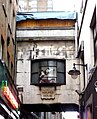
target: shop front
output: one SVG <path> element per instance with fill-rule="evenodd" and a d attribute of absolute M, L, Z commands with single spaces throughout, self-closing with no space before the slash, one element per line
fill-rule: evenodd
<path fill-rule="evenodd" d="M 19 115 L 18 111 L 19 113 L 19 108 L 20 102 L 18 97 L 18 93 L 15 85 L 13 80 L 12 79 L 10 74 L 5 64 L 5 63 L 0 60 L 0 119 L 19 119 Z"/>
<path fill-rule="evenodd" d="M 85 91 L 80 100 L 80 107 L 81 119 L 96 119 L 97 117 L 97 93 L 95 89 L 95 83 L 97 80 L 97 66 L 94 71 L 89 80 L 89 82 L 87 86 Z"/>

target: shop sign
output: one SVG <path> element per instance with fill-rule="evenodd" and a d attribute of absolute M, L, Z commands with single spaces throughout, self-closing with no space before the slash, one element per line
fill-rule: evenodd
<path fill-rule="evenodd" d="M 1 87 L 3 90 L 4 86 L 8 86 L 8 84 L 7 80 L 2 80 Z"/>
<path fill-rule="evenodd" d="M 47 99 L 45 100 L 55 99 L 55 91 L 54 87 L 41 87 L 41 99 Z"/>
<path fill-rule="evenodd" d="M 8 86 L 4 86 L 3 91 L 4 91 L 4 95 L 8 100 L 14 108 L 14 109 L 18 109 L 18 103 L 15 98 L 11 91 L 10 90 Z"/>

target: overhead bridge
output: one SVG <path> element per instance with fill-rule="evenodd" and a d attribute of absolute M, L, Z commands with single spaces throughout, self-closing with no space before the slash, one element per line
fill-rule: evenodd
<path fill-rule="evenodd" d="M 79 106 L 76 104 L 59 104 L 61 103 L 57 104 L 59 103 L 55 104 L 56 103 L 52 104 L 21 104 L 21 111 L 27 112 L 25 111 L 30 112 L 59 112 L 72 111 L 79 111 Z"/>

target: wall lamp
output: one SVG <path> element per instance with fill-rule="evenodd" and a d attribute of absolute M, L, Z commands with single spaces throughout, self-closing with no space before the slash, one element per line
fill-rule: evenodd
<path fill-rule="evenodd" d="M 68 72 L 69 76 L 70 74 L 72 78 L 75 79 L 79 76 L 77 75 L 80 75 L 81 74 L 79 70 L 76 69 L 75 65 L 77 65 L 81 66 L 86 67 L 87 70 L 87 64 L 77 64 L 73 63 L 73 69 Z"/>

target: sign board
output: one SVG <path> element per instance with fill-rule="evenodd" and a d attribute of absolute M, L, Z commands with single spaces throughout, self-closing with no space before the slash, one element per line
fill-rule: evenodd
<path fill-rule="evenodd" d="M 10 90 L 8 86 L 4 86 L 4 95 L 8 100 L 15 109 L 18 109 L 18 102 L 16 100 L 14 96 Z"/>
<path fill-rule="evenodd" d="M 44 99 L 46 100 L 55 99 L 55 87 L 41 87 L 41 99 L 45 100 Z"/>

